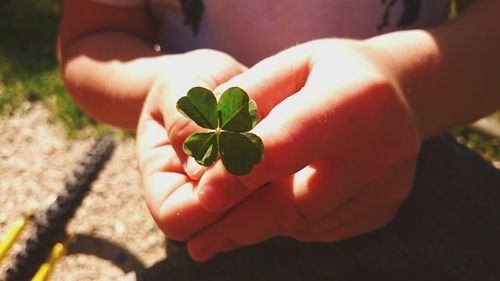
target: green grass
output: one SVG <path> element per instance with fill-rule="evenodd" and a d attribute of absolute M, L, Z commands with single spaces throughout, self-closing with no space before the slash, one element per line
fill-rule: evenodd
<path fill-rule="evenodd" d="M 457 5 L 456 0 L 451 0 L 450 3 L 450 9 L 449 13 L 448 18 L 451 19 L 455 18 L 457 14 Z"/>
<path fill-rule="evenodd" d="M 492 161 L 500 161 L 500 138 L 497 138 L 484 135 L 469 129 L 463 127 L 459 127 L 451 131 L 451 135 L 459 142 L 478 153 L 487 160 Z M 489 118 L 495 118 L 494 116 Z"/>
<path fill-rule="evenodd" d="M 491 161 L 500 161 L 500 139 L 488 136 L 483 135 L 470 129 L 464 127 L 460 127 L 454 129 L 450 132 L 453 137 L 459 142 L 463 144 L 469 148 L 479 153 L 484 159 Z M 457 16 L 457 5 L 456 0 L 452 0 L 450 10 L 449 19 L 452 19 Z M 496 121 L 500 125 L 500 110 L 498 112 L 488 117 L 489 118 Z"/>
<path fill-rule="evenodd" d="M 0 116 L 7 116 L 11 114 L 25 101 L 40 101 L 49 109 L 54 120 L 62 123 L 69 137 L 74 136 L 83 129 L 90 128 L 95 132 L 107 130 L 105 126 L 101 125 L 90 119 L 77 108 L 68 95 L 61 79 L 57 61 L 56 44 L 61 8 L 61 0 L 1 0 L 0 7 Z"/>

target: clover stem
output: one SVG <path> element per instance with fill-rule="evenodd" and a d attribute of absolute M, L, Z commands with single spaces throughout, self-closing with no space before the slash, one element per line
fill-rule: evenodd
<path fill-rule="evenodd" d="M 219 127 L 218 126 L 215 130 L 216 139 L 217 145 L 217 147 L 219 150 L 220 153 L 220 140 L 221 128 Z"/>

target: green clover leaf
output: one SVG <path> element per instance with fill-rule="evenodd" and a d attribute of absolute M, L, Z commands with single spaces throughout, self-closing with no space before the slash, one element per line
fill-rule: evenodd
<path fill-rule="evenodd" d="M 257 119 L 257 107 L 254 101 L 249 99 L 247 93 L 240 88 L 234 87 L 225 91 L 221 96 L 217 104 L 217 110 L 219 114 L 220 129 L 235 132 L 246 132 L 252 129 L 256 125 Z"/>
<path fill-rule="evenodd" d="M 216 160 L 218 152 L 217 135 L 213 132 L 208 133 L 197 133 L 193 134 L 186 139 L 183 145 L 183 149 L 186 154 L 195 158 L 199 164 L 206 166 L 210 165 Z"/>
<path fill-rule="evenodd" d="M 177 103 L 177 110 L 185 116 L 193 120 L 195 123 L 204 128 L 211 129 L 217 129 L 217 101 L 213 93 L 209 90 L 202 87 L 194 87 L 188 91 L 187 95 L 179 99 Z"/>
<path fill-rule="evenodd" d="M 200 165 L 210 166 L 220 157 L 227 171 L 234 175 L 241 175 L 248 174 L 254 165 L 262 161 L 264 154 L 264 148 L 262 140 L 256 135 L 248 132 L 256 126 L 258 116 L 256 104 L 243 89 L 236 87 L 230 88 L 223 93 L 218 101 L 210 90 L 200 87 L 194 87 L 188 91 L 187 95 L 177 101 L 177 110 L 192 120 L 201 127 L 215 130 L 204 133 L 195 133 L 186 138 L 183 147 L 184 152 L 195 159 Z"/>
<path fill-rule="evenodd" d="M 252 169 L 253 165 L 260 162 L 263 158 L 263 153 L 264 149 L 262 141 L 256 134 L 249 133 L 222 132 L 219 141 L 220 153 L 222 161 L 228 172 L 235 175 L 241 175 L 248 174 Z"/>

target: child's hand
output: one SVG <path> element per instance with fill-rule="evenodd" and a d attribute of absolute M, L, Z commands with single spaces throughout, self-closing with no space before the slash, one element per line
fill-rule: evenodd
<path fill-rule="evenodd" d="M 220 217 L 221 213 L 209 212 L 203 208 L 194 192 L 198 179 L 206 169 L 187 157 L 182 150 L 182 145 L 186 137 L 200 128 L 196 124 L 183 116 L 176 109 L 176 102 L 182 96 L 193 86 L 200 86 L 212 89 L 243 71 L 245 67 L 226 54 L 210 50 L 199 50 L 181 55 L 171 56 L 166 64 L 171 66 L 168 70 L 161 74 L 155 83 L 146 100 L 140 118 L 137 135 L 137 150 L 139 169 L 141 173 L 146 200 L 151 213 L 158 224 L 165 234 L 173 239 L 184 240 L 192 236 L 193 231 L 203 229 Z"/>
<path fill-rule="evenodd" d="M 197 188 L 198 200 L 215 214 L 229 209 L 223 218 L 189 240 L 189 250 L 194 259 L 205 260 L 220 252 L 255 243 L 274 236 L 283 235 L 307 241 L 334 241 L 373 230 L 390 220 L 410 190 L 414 171 L 414 163 L 420 141 L 415 122 L 406 99 L 401 92 L 396 73 L 391 72 L 387 55 L 363 42 L 340 40 L 321 40 L 294 47 L 266 60 L 221 86 L 216 91 L 220 92 L 231 85 L 244 88 L 258 104 L 262 120 L 253 131 L 262 138 L 265 148 L 264 161 L 256 166 L 249 175 L 238 177 L 227 174 L 220 162 L 204 173 Z M 201 230 L 192 228 L 193 235 Z"/>

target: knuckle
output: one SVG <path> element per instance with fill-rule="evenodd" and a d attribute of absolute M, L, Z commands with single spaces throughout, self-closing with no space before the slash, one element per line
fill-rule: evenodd
<path fill-rule="evenodd" d="M 172 142 L 172 143 L 183 142 L 185 137 L 186 137 L 194 131 L 194 123 L 188 118 L 183 118 L 180 113 L 176 113 L 171 119 L 168 123 L 167 128 L 167 133 Z"/>
<path fill-rule="evenodd" d="M 226 251 L 242 247 L 252 244 L 252 241 L 245 241 L 245 239 L 239 238 L 241 239 L 237 239 L 231 236 L 227 236 L 225 237 L 224 237 L 222 242 L 221 245 L 222 250 Z"/>
<path fill-rule="evenodd" d="M 300 240 L 305 240 L 312 235 L 311 234 L 312 225 L 308 218 L 301 212 L 295 208 L 290 209 L 284 212 L 284 215 L 281 216 L 281 220 L 279 224 L 280 232 L 284 235 L 293 237 Z"/>
<path fill-rule="evenodd" d="M 265 148 L 265 153 L 264 158 L 261 163 L 255 165 L 251 173 L 248 175 L 237 177 L 247 190 L 252 191 L 272 181 L 291 174 L 299 170 L 300 170 L 300 159 L 289 152 L 290 144 L 283 144 L 283 140 L 293 140 L 294 136 L 289 128 L 280 128 L 279 133 L 275 131 L 266 132 L 260 135 L 266 135 L 263 139 Z"/>
<path fill-rule="evenodd" d="M 136 156 L 137 165 L 139 173 L 142 179 L 148 178 L 149 177 L 158 170 L 157 166 L 159 165 L 157 163 L 159 158 L 158 153 L 158 149 L 150 149 L 145 151 L 144 151 Z"/>
<path fill-rule="evenodd" d="M 161 229 L 166 236 L 171 239 L 178 241 L 188 241 L 191 237 L 191 235 L 181 231 L 176 231 L 170 228 L 161 228 Z"/>
<path fill-rule="evenodd" d="M 174 214 L 174 216 L 165 216 L 157 218 L 157 223 L 164 234 L 168 237 L 174 240 L 181 241 L 187 241 L 192 237 L 193 233 L 185 228 L 183 224 L 177 221 Z"/>
<path fill-rule="evenodd" d="M 238 228 L 232 227 L 226 225 L 226 226 L 217 227 L 213 228 L 211 234 L 219 239 L 219 242 L 217 243 L 222 250 L 228 250 L 241 247 L 252 243 L 250 241 L 246 241 L 246 234 L 241 232 L 242 228 Z"/>
<path fill-rule="evenodd" d="M 149 157 L 147 152 L 145 151 L 141 153 L 138 153 L 136 156 L 136 160 L 138 168 L 139 174 L 140 172 L 141 177 L 143 177 L 145 176 L 145 172 L 147 165 L 148 161 L 147 160 Z"/>

